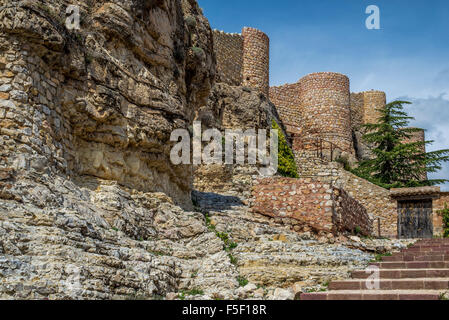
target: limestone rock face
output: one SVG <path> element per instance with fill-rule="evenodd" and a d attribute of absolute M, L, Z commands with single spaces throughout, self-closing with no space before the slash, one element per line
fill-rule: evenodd
<path fill-rule="evenodd" d="M 263 129 L 270 130 L 272 126 L 272 120 L 278 123 L 281 129 L 284 129 L 282 123 L 279 118 L 276 108 L 265 96 L 265 95 L 254 89 L 238 86 L 232 86 L 225 83 L 216 83 L 211 92 L 208 102 L 208 104 L 199 109 L 196 116 L 196 120 L 201 122 L 204 128 L 217 128 L 223 132 L 227 129 L 240 130 L 244 131 L 250 129 Z M 258 171 L 256 166 L 244 165 L 201 165 L 195 167 L 194 182 L 195 190 L 204 191 L 226 191 L 240 183 L 240 192 L 249 197 L 251 186 L 251 176 L 259 175 Z M 286 135 L 285 129 L 283 134 Z"/>
<path fill-rule="evenodd" d="M 201 121 L 203 125 L 210 128 L 227 129 L 271 129 L 271 120 L 281 123 L 275 106 L 262 94 L 254 89 L 238 86 L 232 86 L 225 83 L 216 83 L 211 92 L 207 105 L 199 109 L 196 120 Z"/>
<path fill-rule="evenodd" d="M 56 0 L 34 1 L 10 1 L 0 0 L 0 298 L 49 299 L 120 299 L 151 298 L 191 288 L 201 288 L 207 294 L 215 294 L 218 288 L 225 297 L 233 296 L 226 292 L 237 286 L 235 269 L 223 249 L 223 242 L 207 229 L 203 214 L 182 210 L 177 204 L 189 209 L 192 178 L 191 167 L 174 167 L 169 160 L 171 131 L 177 128 L 188 128 L 197 110 L 206 103 L 215 77 L 215 60 L 210 27 L 195 1 L 162 0 L 62 1 Z M 65 27 L 66 6 L 79 5 L 81 26 L 79 30 L 70 30 Z"/>
<path fill-rule="evenodd" d="M 236 286 L 237 273 L 223 249 L 223 242 L 213 233 L 208 231 L 202 213 L 187 212 L 172 204 L 164 193 L 146 193 L 120 187 L 117 183 L 92 179 L 78 185 L 62 176 L 52 177 L 45 174 L 32 180 L 17 181 L 9 190 L 22 201 L 0 200 L 0 299 L 145 299 L 163 296 L 170 292 L 199 288 L 208 294 L 221 293 L 230 299 Z"/>
<path fill-rule="evenodd" d="M 6 115 L 0 118 L 3 137 L 2 144 L 21 151 L 7 155 L 6 165 L 17 169 L 16 174 L 22 174 L 30 165 L 40 170 L 50 167 L 56 171 L 74 176 L 85 175 L 116 181 L 122 185 L 146 192 L 164 192 L 184 206 L 188 206 L 192 177 L 192 168 L 170 165 L 170 133 L 176 128 L 188 128 L 197 109 L 206 104 L 215 74 L 215 59 L 212 48 L 212 36 L 208 21 L 203 17 L 195 1 L 160 0 L 92 1 L 49 1 L 3 1 L 0 13 L 0 57 L 3 89 L 1 108 Z M 80 30 L 70 30 L 65 27 L 66 6 L 76 4 L 80 9 Z M 24 167 L 17 166 L 25 158 Z"/>

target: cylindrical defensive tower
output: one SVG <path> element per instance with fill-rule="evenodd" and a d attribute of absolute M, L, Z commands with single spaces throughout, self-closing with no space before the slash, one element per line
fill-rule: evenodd
<path fill-rule="evenodd" d="M 372 90 L 370 91 L 363 92 L 364 106 L 364 124 L 371 123 L 377 123 L 379 118 L 382 114 L 377 109 L 385 107 L 386 103 L 386 96 L 385 92 Z"/>
<path fill-rule="evenodd" d="M 408 139 L 406 139 L 402 142 L 406 143 L 421 142 L 425 142 L 425 130 L 420 128 L 410 128 L 412 129 L 416 129 L 420 131 L 416 131 L 409 134 L 412 136 Z M 424 143 L 419 148 L 421 152 L 425 153 L 426 151 L 426 147 Z M 428 177 L 427 173 L 423 173 L 421 177 L 422 180 L 426 180 Z"/>
<path fill-rule="evenodd" d="M 302 123 L 303 138 L 319 138 L 332 143 L 342 150 L 351 154 L 355 153 L 354 152 L 352 140 L 349 80 L 347 76 L 340 74 L 327 72 L 309 74 L 300 80 L 300 87 Z"/>
<path fill-rule="evenodd" d="M 411 127 L 411 129 L 415 129 L 420 130 L 415 132 L 410 133 L 411 137 L 410 138 L 405 140 L 404 142 L 406 143 L 419 142 L 423 142 L 423 144 L 420 148 L 420 149 L 422 152 L 426 152 L 426 147 L 424 143 L 425 141 L 425 131 L 424 129 Z"/>
<path fill-rule="evenodd" d="M 362 126 L 364 123 L 364 102 L 363 93 L 351 93 L 350 98 L 351 119 L 351 123 L 353 130 L 359 130 Z"/>
<path fill-rule="evenodd" d="M 253 28 L 246 27 L 242 29 L 243 43 L 243 85 L 246 86 L 258 89 L 268 97 L 269 95 L 269 38 L 265 33 Z"/>

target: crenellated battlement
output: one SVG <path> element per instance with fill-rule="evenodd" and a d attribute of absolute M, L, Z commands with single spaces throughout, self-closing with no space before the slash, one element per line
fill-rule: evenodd
<path fill-rule="evenodd" d="M 228 33 L 217 30 L 213 30 L 214 48 L 217 60 L 217 82 L 222 82 L 236 86 L 245 86 L 256 89 L 263 93 L 268 97 L 269 93 L 269 39 L 267 35 L 258 29 L 248 27 L 244 27 L 241 33 Z"/>

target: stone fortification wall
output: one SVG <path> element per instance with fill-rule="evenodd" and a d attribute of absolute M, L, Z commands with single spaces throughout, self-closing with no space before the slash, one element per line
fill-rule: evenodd
<path fill-rule="evenodd" d="M 270 100 L 273 102 L 277 109 L 280 117 L 285 125 L 286 129 L 289 134 L 299 134 L 301 126 L 301 114 L 300 87 L 299 82 L 294 84 L 287 84 L 282 86 L 274 87 L 270 87 Z"/>
<path fill-rule="evenodd" d="M 385 92 L 373 90 L 369 91 L 366 91 L 361 94 L 363 94 L 364 116 L 363 120 L 365 124 L 370 123 L 377 123 L 378 120 L 381 114 L 377 109 L 382 108 L 386 105 L 386 96 Z"/>
<path fill-rule="evenodd" d="M 241 34 L 234 34 L 226 33 L 222 31 L 215 30 L 213 31 L 214 49 L 217 61 L 217 67 L 216 82 L 222 82 L 231 85 L 237 86 L 241 85 L 243 80 L 242 76 L 243 60 L 243 38 Z"/>

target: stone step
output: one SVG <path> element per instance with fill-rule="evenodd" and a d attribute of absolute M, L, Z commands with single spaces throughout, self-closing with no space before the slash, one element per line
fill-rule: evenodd
<path fill-rule="evenodd" d="M 411 278 L 409 279 L 381 279 L 378 281 L 379 289 L 382 290 L 445 290 L 449 289 L 449 279 L 441 278 Z M 340 290 L 370 290 L 372 285 L 371 281 L 367 280 L 344 280 L 340 281 L 332 281 L 329 286 L 329 290 L 333 291 Z"/>
<path fill-rule="evenodd" d="M 449 269 L 449 261 L 412 261 L 410 262 L 379 262 L 371 263 L 370 265 L 378 267 L 382 269 L 427 269 L 425 268 L 432 269 Z"/>
<path fill-rule="evenodd" d="M 406 249 L 402 249 L 402 252 L 407 252 L 424 251 L 428 252 L 431 251 L 445 251 L 449 250 L 449 247 L 447 246 L 433 246 L 431 247 L 414 247 Z"/>
<path fill-rule="evenodd" d="M 407 251 L 393 252 L 393 255 L 397 255 L 412 254 L 416 255 L 419 254 L 449 254 L 449 250 L 441 250 L 433 251 L 424 250 L 420 251 Z"/>
<path fill-rule="evenodd" d="M 440 300 L 443 291 L 433 290 L 347 290 L 341 291 L 318 292 L 314 293 L 304 293 L 300 295 L 300 300 Z"/>
<path fill-rule="evenodd" d="M 420 254 L 416 255 L 414 254 L 407 254 L 405 255 L 400 255 L 386 256 L 382 258 L 382 261 L 390 262 L 395 261 L 399 262 L 402 261 L 406 262 L 411 261 L 449 261 L 449 255 L 434 255 L 428 254 L 424 255 Z"/>
<path fill-rule="evenodd" d="M 380 269 L 379 272 L 380 279 L 393 279 L 416 278 L 449 278 L 449 269 L 389 269 L 385 270 Z M 358 270 L 360 271 L 353 271 L 351 275 L 353 279 L 366 279 L 372 275 L 373 275 L 373 271 Z"/>
<path fill-rule="evenodd" d="M 449 243 L 449 238 L 442 238 L 440 239 L 422 239 L 416 242 L 415 244 L 426 243 Z"/>

